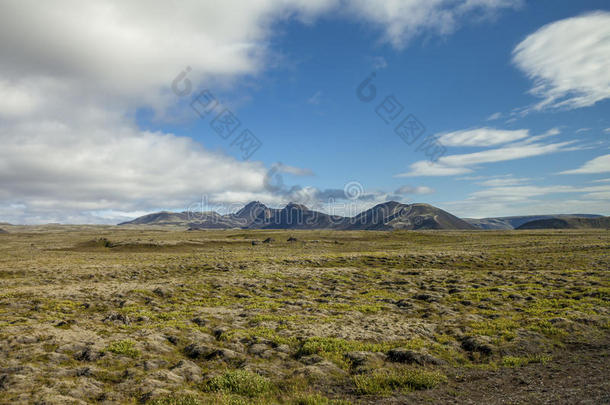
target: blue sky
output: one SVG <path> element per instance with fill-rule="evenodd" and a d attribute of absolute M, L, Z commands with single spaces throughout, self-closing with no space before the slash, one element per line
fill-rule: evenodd
<path fill-rule="evenodd" d="M 207 16 L 205 9 L 181 10 L 159 24 L 157 15 L 124 10 L 118 2 L 109 17 L 102 13 L 97 22 L 104 28 L 112 16 L 118 28 L 107 33 L 98 55 L 94 55 L 96 30 L 61 55 L 31 55 L 45 43 L 68 37 L 79 26 L 64 23 L 63 33 L 34 36 L 17 55 L 11 39 L 4 39 L 0 50 L 15 62 L 0 64 L 0 89 L 12 96 L 13 104 L 0 105 L 3 138 L 15 143 L 17 139 L 39 139 L 35 145 L 25 145 L 41 154 L 27 165 L 9 160 L 24 143 L 7 152 L 3 181 L 9 185 L 0 196 L 5 220 L 20 222 L 112 222 L 159 209 L 183 210 L 201 198 L 229 209 L 254 198 L 276 207 L 293 200 L 326 210 L 329 195 L 339 200 L 346 183 L 355 182 L 362 186 L 357 200 L 343 199 L 363 209 L 388 199 L 433 204 L 462 217 L 476 217 L 552 213 L 610 213 L 610 8 L 605 1 L 527 1 L 492 0 L 432 2 L 409 1 L 367 2 L 322 1 L 279 5 L 274 3 L 241 11 L 228 10 L 199 23 L 188 14 Z M 446 152 L 432 164 L 416 142 L 409 146 L 393 131 L 399 121 L 411 113 L 426 127 L 421 139 L 434 134 Z M 209 124 L 225 106 L 242 122 L 234 134 L 224 140 Z M 210 116 L 201 119 L 188 105 L 195 95 L 208 88 L 220 103 Z M 246 162 L 233 141 L 247 127 L 262 145 Z M 405 108 L 396 120 L 387 125 L 375 111 L 389 95 Z M 171 92 L 171 81 L 188 66 L 192 91 L 182 97 Z M 375 100 L 366 103 L 357 98 L 357 86 L 374 71 Z M 283 190 L 271 190 L 260 182 L 273 167 L 283 178 Z M 4 28 L 14 36 L 34 22 L 30 20 Z M 152 28 L 168 30 L 171 41 L 158 32 L 142 35 Z M 68 194 L 64 197 L 41 184 L 43 180 Z M 45 169 L 41 163 L 46 155 L 54 165 Z M 16 184 L 16 173 L 31 173 Z M 106 61 L 115 62 L 102 69 L 97 67 Z M 95 13 L 95 7 L 78 12 Z"/>

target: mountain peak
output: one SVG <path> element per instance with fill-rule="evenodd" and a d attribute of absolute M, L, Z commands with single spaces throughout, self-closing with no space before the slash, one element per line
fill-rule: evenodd
<path fill-rule="evenodd" d="M 236 213 L 236 216 L 240 218 L 255 218 L 260 213 L 268 209 L 264 204 L 259 201 L 251 201 Z"/>
<path fill-rule="evenodd" d="M 308 207 L 307 207 L 304 205 L 293 202 L 289 202 L 285 207 L 284 210 L 294 210 L 305 211 L 309 211 Z"/>

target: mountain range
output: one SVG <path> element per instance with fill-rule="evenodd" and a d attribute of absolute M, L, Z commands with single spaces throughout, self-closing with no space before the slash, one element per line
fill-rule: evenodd
<path fill-rule="evenodd" d="M 607 228 L 608 218 L 589 214 L 521 216 L 477 219 L 459 218 L 439 208 L 424 203 L 404 204 L 394 201 L 379 204 L 352 217 L 334 216 L 312 210 L 301 204 L 291 203 L 280 209 L 270 208 L 258 201 L 254 201 L 247 204 L 237 212 L 223 215 L 213 211 L 199 212 L 160 212 L 146 215 L 118 225 L 154 225 L 161 226 L 170 225 L 187 227 L 191 230 L 204 229 L 324 229 L 347 230 L 384 230 L 403 229 L 407 230 L 446 229 L 466 230 L 473 229 L 539 229 L 547 227 L 555 229 L 570 228 Z"/>

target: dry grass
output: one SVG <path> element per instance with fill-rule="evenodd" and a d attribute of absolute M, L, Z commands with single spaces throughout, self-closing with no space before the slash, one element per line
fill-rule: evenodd
<path fill-rule="evenodd" d="M 474 369 L 520 368 L 553 362 L 554 355 L 566 345 L 608 341 L 610 286 L 608 279 L 610 237 L 606 231 L 404 232 L 256 231 L 186 231 L 174 228 L 56 227 L 5 227 L 11 233 L 0 235 L 0 403 L 26 403 L 42 400 L 52 403 L 109 401 L 119 403 L 149 402 L 158 404 L 225 403 L 311 403 L 374 402 L 399 398 L 410 390 L 429 390 L 431 395 L 461 373 Z M 409 352 L 402 357 L 386 355 L 397 348 Z M 275 243 L 251 245 L 270 236 Z M 292 235 L 298 242 L 286 242 Z"/>

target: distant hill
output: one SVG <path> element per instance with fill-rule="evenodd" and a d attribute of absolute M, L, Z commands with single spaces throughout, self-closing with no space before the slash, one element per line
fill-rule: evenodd
<path fill-rule="evenodd" d="M 562 217 L 534 220 L 521 225 L 517 229 L 521 230 L 532 229 L 610 229 L 610 217 L 600 217 L 592 218 L 572 217 L 566 216 Z"/>
<path fill-rule="evenodd" d="M 360 230 L 358 229 L 379 230 L 406 229 L 410 230 L 423 229 L 475 229 L 475 227 L 445 211 L 433 206 L 426 204 L 403 204 L 393 201 L 380 204 L 354 217 L 347 219 L 344 224 L 340 225 L 338 229 Z"/>
<path fill-rule="evenodd" d="M 269 209 L 260 202 L 251 202 L 236 213 L 225 215 L 212 211 L 168 212 L 167 211 L 145 215 L 136 219 L 118 224 L 119 225 L 158 225 L 163 226 L 168 225 L 187 226 L 193 229 L 224 229 L 249 227 L 252 222 L 263 212 Z"/>
<path fill-rule="evenodd" d="M 602 217 L 601 215 L 581 214 L 574 214 L 568 215 L 560 214 L 558 215 L 539 215 L 521 216 L 499 217 L 486 218 L 480 219 L 464 218 L 463 220 L 480 229 L 516 229 L 526 223 L 537 220 L 551 219 L 567 217 L 590 218 L 597 218 Z"/>
<path fill-rule="evenodd" d="M 259 202 L 251 202 L 235 213 L 223 215 L 214 212 L 194 213 L 181 213 L 163 212 L 147 215 L 118 225 L 175 225 L 188 226 L 190 230 L 203 229 L 228 229 L 232 228 L 255 229 L 327 229 L 350 230 L 381 230 L 404 229 L 477 229 L 473 226 L 445 211 L 427 204 L 402 204 L 394 201 L 390 201 L 376 206 L 353 217 L 332 216 L 327 214 L 312 210 L 303 205 L 291 203 L 280 209 L 269 208 Z"/>
<path fill-rule="evenodd" d="M 163 211 L 163 212 L 148 214 L 137 218 L 131 221 L 120 223 L 117 225 L 152 225 L 150 224 L 159 225 L 182 225 L 188 221 L 188 213 L 184 212 L 180 213 Z"/>

